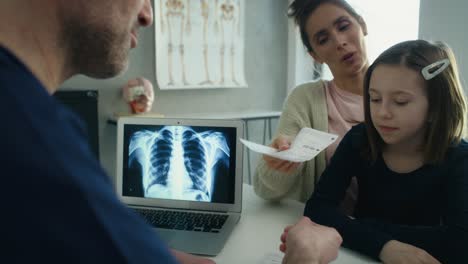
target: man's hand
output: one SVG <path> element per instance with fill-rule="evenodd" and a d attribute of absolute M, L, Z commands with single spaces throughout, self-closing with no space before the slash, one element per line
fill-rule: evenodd
<path fill-rule="evenodd" d="M 333 228 L 328 227 L 316 224 L 306 217 L 304 217 L 294 225 L 286 227 L 281 237 L 281 241 L 280 250 L 285 253 L 282 264 L 321 264 L 328 263 L 336 259 L 338 255 L 339 248 L 342 242 L 342 239 L 338 232 Z"/>
<path fill-rule="evenodd" d="M 380 253 L 380 258 L 384 263 L 393 264 L 407 263 L 410 264 L 440 264 L 440 262 L 424 250 L 420 248 L 404 243 L 395 240 L 391 240 L 385 244 Z"/>
<path fill-rule="evenodd" d="M 184 264 L 214 264 L 216 263 L 212 260 L 194 255 L 182 252 L 177 250 L 171 249 L 172 254 L 175 256 L 179 263 Z"/>
<path fill-rule="evenodd" d="M 275 158 L 267 155 L 263 155 L 263 158 L 268 166 L 269 167 L 275 170 L 280 171 L 286 173 L 291 173 L 302 163 L 287 161 Z M 291 141 L 289 137 L 284 136 L 280 136 L 273 140 L 272 144 L 270 146 L 281 151 L 289 149 L 291 144 Z"/>

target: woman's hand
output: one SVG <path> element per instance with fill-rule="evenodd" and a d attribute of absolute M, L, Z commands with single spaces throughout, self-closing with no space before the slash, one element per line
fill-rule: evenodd
<path fill-rule="evenodd" d="M 263 155 L 263 158 L 268 166 L 269 167 L 275 170 L 285 173 L 290 173 L 294 172 L 301 163 L 294 162 L 278 159 L 267 155 Z M 290 138 L 285 136 L 280 135 L 280 136 L 273 140 L 272 144 L 270 145 L 271 147 L 279 150 L 280 151 L 286 150 L 290 148 L 291 142 Z"/>
<path fill-rule="evenodd" d="M 394 264 L 404 263 L 413 264 L 440 264 L 440 262 L 424 250 L 420 248 L 404 243 L 395 240 L 391 240 L 385 244 L 381 251 L 379 256 L 383 263 Z"/>

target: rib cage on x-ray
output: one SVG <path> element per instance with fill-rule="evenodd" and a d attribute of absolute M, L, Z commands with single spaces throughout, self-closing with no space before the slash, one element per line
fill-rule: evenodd
<path fill-rule="evenodd" d="M 230 149 L 222 132 L 210 131 L 196 132 L 192 128 L 183 126 L 166 126 L 158 131 L 141 130 L 133 134 L 130 140 L 129 153 L 129 168 L 136 162 L 140 165 L 142 177 L 142 184 L 145 197 L 201 201 L 211 201 L 214 184 L 216 180 L 215 169 L 220 162 L 229 167 Z"/>

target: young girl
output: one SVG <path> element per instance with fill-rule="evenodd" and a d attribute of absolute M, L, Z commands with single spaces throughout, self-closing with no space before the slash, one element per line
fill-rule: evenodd
<path fill-rule="evenodd" d="M 468 144 L 463 138 L 466 114 L 466 104 L 458 76 L 456 62 L 451 50 L 441 42 L 433 44 L 423 40 L 400 42 L 380 55 L 367 71 L 364 82 L 364 101 L 365 123 L 353 127 L 342 140 L 324 173 L 315 192 L 307 202 L 304 214 L 317 223 L 336 228 L 342 237 L 344 246 L 388 263 L 468 263 Z M 353 175 L 358 177 L 359 195 L 355 211 L 355 218 L 351 218 L 339 212 L 338 208 Z"/>

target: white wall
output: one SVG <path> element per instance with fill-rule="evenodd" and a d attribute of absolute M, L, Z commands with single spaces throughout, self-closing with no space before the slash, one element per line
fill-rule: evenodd
<path fill-rule="evenodd" d="M 305 82 L 313 81 L 314 73 L 315 69 L 312 57 L 308 54 L 307 50 L 303 44 L 301 39 L 300 32 L 293 19 L 290 19 L 288 23 L 288 51 L 287 84 L 287 95 L 298 85 Z"/>
<path fill-rule="evenodd" d="M 436 41 L 437 40 L 443 41 L 447 43 L 451 46 L 455 53 L 460 71 L 460 76 L 464 85 L 465 91 L 468 91 L 467 87 L 468 73 L 468 39 L 467 20 L 468 14 L 468 1 L 464 0 L 421 0 L 420 7 L 420 26 L 419 30 L 420 38 Z"/>

